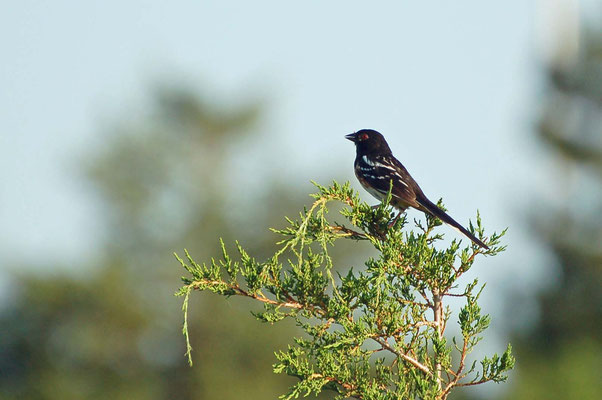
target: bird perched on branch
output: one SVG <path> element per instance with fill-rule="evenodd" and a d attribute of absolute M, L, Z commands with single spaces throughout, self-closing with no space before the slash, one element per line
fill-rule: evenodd
<path fill-rule="evenodd" d="M 382 134 L 374 130 L 364 129 L 344 137 L 356 144 L 355 173 L 362 186 L 373 196 L 383 202 L 391 187 L 391 204 L 401 212 L 405 211 L 409 206 L 436 217 L 460 231 L 476 244 L 488 250 L 490 248 L 428 199 L 419 186 L 401 163 L 393 155 L 391 150 Z"/>

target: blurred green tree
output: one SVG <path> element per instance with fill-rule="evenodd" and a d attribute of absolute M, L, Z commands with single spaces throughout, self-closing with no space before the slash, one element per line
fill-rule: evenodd
<path fill-rule="evenodd" d="M 172 252 L 184 245 L 198 254 L 217 255 L 220 251 L 218 235 L 230 240 L 236 237 L 259 255 L 273 252 L 272 233 L 262 227 L 283 225 L 284 221 L 272 221 L 273 216 L 289 215 L 308 199 L 296 185 L 279 184 L 278 171 L 268 172 L 249 163 L 269 155 L 254 153 L 253 144 L 268 138 L 258 132 L 259 102 L 232 107 L 206 102 L 185 89 L 162 88 L 156 92 L 151 113 L 138 119 L 124 118 L 82 158 L 86 180 L 100 199 L 98 203 L 106 228 L 98 247 L 99 259 L 83 261 L 81 266 L 62 270 L 78 272 L 48 276 L 39 268 L 10 268 L 23 271 L 15 276 L 16 296 L 0 312 L 0 399 L 232 399 L 236 398 L 257 399 L 273 398 L 286 389 L 288 383 L 271 373 L 271 365 L 276 361 L 271 348 L 287 346 L 283 338 L 290 337 L 291 324 L 265 330 L 255 324 L 246 302 L 222 302 L 209 295 L 196 298 L 190 326 L 196 339 L 196 368 L 189 368 L 184 357 L 185 344 L 178 327 L 181 321 L 181 301 L 173 296 L 181 272 L 173 263 Z M 237 163 L 241 159 L 249 161 L 243 172 Z"/>
<path fill-rule="evenodd" d="M 517 366 L 518 373 L 514 389 L 508 394 L 507 399 L 598 399 L 602 390 L 600 370 L 602 357 L 602 208 L 602 83 L 602 32 L 599 28 L 583 31 L 578 58 L 550 65 L 547 74 L 547 88 L 538 130 L 540 139 L 551 151 L 559 168 L 555 178 L 556 199 L 545 207 L 538 202 L 533 215 L 537 232 L 555 257 L 560 277 L 555 285 L 538 295 L 540 315 L 535 326 L 527 332 L 518 334 L 512 339 L 519 362 Z"/>

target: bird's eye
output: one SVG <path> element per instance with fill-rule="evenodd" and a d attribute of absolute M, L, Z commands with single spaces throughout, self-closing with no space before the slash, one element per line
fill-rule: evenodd
<path fill-rule="evenodd" d="M 368 137 L 368 134 L 364 133 L 365 134 L 361 134 L 359 137 L 359 140 L 362 141 L 368 139 L 369 135 Z"/>

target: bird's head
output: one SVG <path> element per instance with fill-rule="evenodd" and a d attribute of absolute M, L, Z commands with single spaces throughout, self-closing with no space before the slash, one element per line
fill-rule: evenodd
<path fill-rule="evenodd" d="M 363 129 L 354 133 L 346 135 L 345 138 L 355 143 L 358 154 L 391 154 L 391 151 L 387 143 L 382 134 L 374 130 L 368 129 Z"/>

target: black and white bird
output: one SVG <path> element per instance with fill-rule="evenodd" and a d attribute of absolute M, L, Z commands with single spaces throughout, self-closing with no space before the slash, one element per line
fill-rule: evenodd
<path fill-rule="evenodd" d="M 392 185 L 391 193 L 392 197 L 391 204 L 401 212 L 405 211 L 409 206 L 436 217 L 460 231 L 476 244 L 486 249 L 490 248 L 428 199 L 419 186 L 401 163 L 393 155 L 391 150 L 382 134 L 374 130 L 364 129 L 344 137 L 356 144 L 355 174 L 361 184 L 372 196 L 381 201 L 385 199 Z"/>

